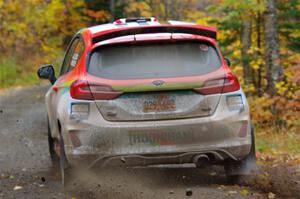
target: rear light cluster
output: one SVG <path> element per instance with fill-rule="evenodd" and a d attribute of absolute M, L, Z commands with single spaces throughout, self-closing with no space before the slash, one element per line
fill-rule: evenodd
<path fill-rule="evenodd" d="M 121 95 L 122 93 L 123 92 L 114 91 L 110 86 L 106 85 L 99 84 L 93 83 L 88 83 L 87 81 L 81 80 L 76 80 L 71 86 L 70 91 L 71 97 L 75 99 L 88 100 L 109 100 L 114 99 Z"/>
<path fill-rule="evenodd" d="M 195 91 L 204 95 L 220 93 L 224 93 L 236 91 L 240 89 L 240 85 L 236 76 L 235 76 L 231 73 L 227 73 L 225 77 L 226 78 L 221 78 L 217 79 L 209 80 L 204 83 L 203 87 L 195 89 Z"/>
<path fill-rule="evenodd" d="M 110 100 L 114 99 L 123 94 L 123 92 L 115 91 L 108 85 L 93 83 L 89 83 L 83 80 L 77 80 L 71 85 L 70 92 L 71 96 L 75 99 L 88 100 Z M 217 79 L 209 80 L 205 82 L 203 87 L 194 89 L 197 92 L 201 94 L 206 95 L 220 93 L 226 93 L 236 91 L 240 89 L 240 85 L 238 81 L 237 77 L 230 73 L 228 73 L 225 78 L 221 78 Z"/>

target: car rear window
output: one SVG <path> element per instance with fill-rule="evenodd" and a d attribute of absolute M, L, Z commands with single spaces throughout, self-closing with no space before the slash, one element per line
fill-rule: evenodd
<path fill-rule="evenodd" d="M 88 72 L 89 73 L 96 76 L 111 79 L 132 79 L 155 78 L 172 77 L 189 76 L 204 75 L 217 69 L 221 66 L 221 62 L 215 47 L 207 43 L 189 42 L 183 42 L 165 43 L 161 43 L 124 44 L 122 45 L 105 46 L 100 47 L 93 52 L 89 63 Z"/>

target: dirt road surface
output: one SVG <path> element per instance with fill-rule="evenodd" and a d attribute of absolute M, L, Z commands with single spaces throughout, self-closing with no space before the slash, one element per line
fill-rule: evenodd
<path fill-rule="evenodd" d="M 52 167 L 48 153 L 46 122 L 46 115 L 44 103 L 44 97 L 47 87 L 34 87 L 23 89 L 15 89 L 11 91 L 0 94 L 0 198 L 97 198 L 204 198 L 208 199 L 219 198 L 300 198 L 297 194 L 300 189 L 298 179 L 292 180 L 289 175 L 277 167 L 272 170 L 262 167 L 260 172 L 264 174 L 266 169 L 271 171 L 269 175 L 274 176 L 273 180 L 266 181 L 267 187 L 260 182 L 266 178 L 261 179 L 256 177 L 261 175 L 253 175 L 252 179 L 242 185 L 230 185 L 226 184 L 224 173 L 222 168 L 211 168 L 204 170 L 200 170 L 190 165 L 180 166 L 182 167 L 169 166 L 134 168 L 109 168 L 100 170 L 95 172 L 85 171 L 78 172 L 79 179 L 74 182 L 69 188 L 63 189 L 60 182 L 60 173 Z M 287 181 L 277 182 L 278 178 L 283 179 L 287 178 Z"/>

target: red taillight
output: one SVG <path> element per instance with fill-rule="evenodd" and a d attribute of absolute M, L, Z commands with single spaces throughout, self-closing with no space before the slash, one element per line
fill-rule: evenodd
<path fill-rule="evenodd" d="M 231 73 L 227 73 L 224 83 L 223 89 L 222 92 L 223 93 L 231 92 L 236 91 L 240 89 L 240 85 L 238 80 L 236 76 Z"/>
<path fill-rule="evenodd" d="M 80 80 L 76 80 L 71 86 L 70 93 L 72 97 L 72 98 L 76 99 L 89 100 L 94 100 L 92 99 L 99 100 L 109 100 L 114 99 L 121 95 L 122 93 L 123 92 L 114 91 L 110 86 L 106 85 L 99 84 L 93 83 L 89 83 L 86 81 Z"/>
<path fill-rule="evenodd" d="M 222 91 L 222 90 L 224 83 L 224 78 L 219 79 L 209 80 L 204 83 L 203 87 L 195 89 L 197 92 L 205 95 L 219 93 L 223 92 Z"/>
<path fill-rule="evenodd" d="M 201 88 L 196 88 L 195 91 L 202 94 L 207 95 L 209 94 L 224 93 L 236 91 L 240 89 L 240 85 L 236 76 L 235 76 L 231 73 L 227 73 L 225 78 L 214 79 L 212 80 L 207 80 Z"/>
<path fill-rule="evenodd" d="M 93 97 L 91 92 L 89 86 L 88 82 L 80 80 L 77 80 L 71 85 L 70 92 L 71 97 L 75 99 L 93 100 Z"/>

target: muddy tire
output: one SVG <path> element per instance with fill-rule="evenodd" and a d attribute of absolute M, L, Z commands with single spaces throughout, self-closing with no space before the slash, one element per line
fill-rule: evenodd
<path fill-rule="evenodd" d="M 61 182 L 64 188 L 65 188 L 69 185 L 70 185 L 71 182 L 71 178 L 72 174 L 71 175 L 72 170 L 71 167 L 64 168 L 60 167 L 61 177 Z"/>
<path fill-rule="evenodd" d="M 225 173 L 227 180 L 228 183 L 233 184 L 237 184 L 241 183 L 242 179 L 243 179 L 250 175 L 251 171 L 255 170 L 256 168 L 256 159 L 255 140 L 254 129 L 252 125 L 251 127 L 251 147 L 250 152 L 243 160 L 239 161 L 232 161 L 225 163 L 224 167 Z"/>
<path fill-rule="evenodd" d="M 63 186 L 66 186 L 67 185 L 70 174 L 70 171 L 71 169 L 68 163 L 65 153 L 63 138 L 60 132 L 60 139 L 54 139 L 51 134 L 51 131 L 49 123 L 49 119 L 47 118 L 48 138 L 48 143 L 50 156 L 52 164 L 54 167 L 60 170 L 61 178 L 61 182 Z M 58 152 L 55 150 L 56 146 L 54 145 L 59 145 L 59 155 Z"/>
<path fill-rule="evenodd" d="M 58 154 L 56 153 L 55 148 L 55 143 L 54 143 L 55 141 L 52 136 L 51 134 L 50 123 L 49 125 L 49 120 L 47 117 L 47 124 L 48 138 L 48 142 L 49 152 L 52 164 L 54 167 L 58 167 L 59 165 L 59 161 L 60 159 Z"/>
<path fill-rule="evenodd" d="M 60 134 L 60 142 L 59 140 L 60 148 L 59 164 L 61 176 L 61 182 L 64 187 L 66 187 L 69 183 L 71 175 L 71 167 L 68 162 L 65 153 L 64 142 L 61 133 Z"/>

